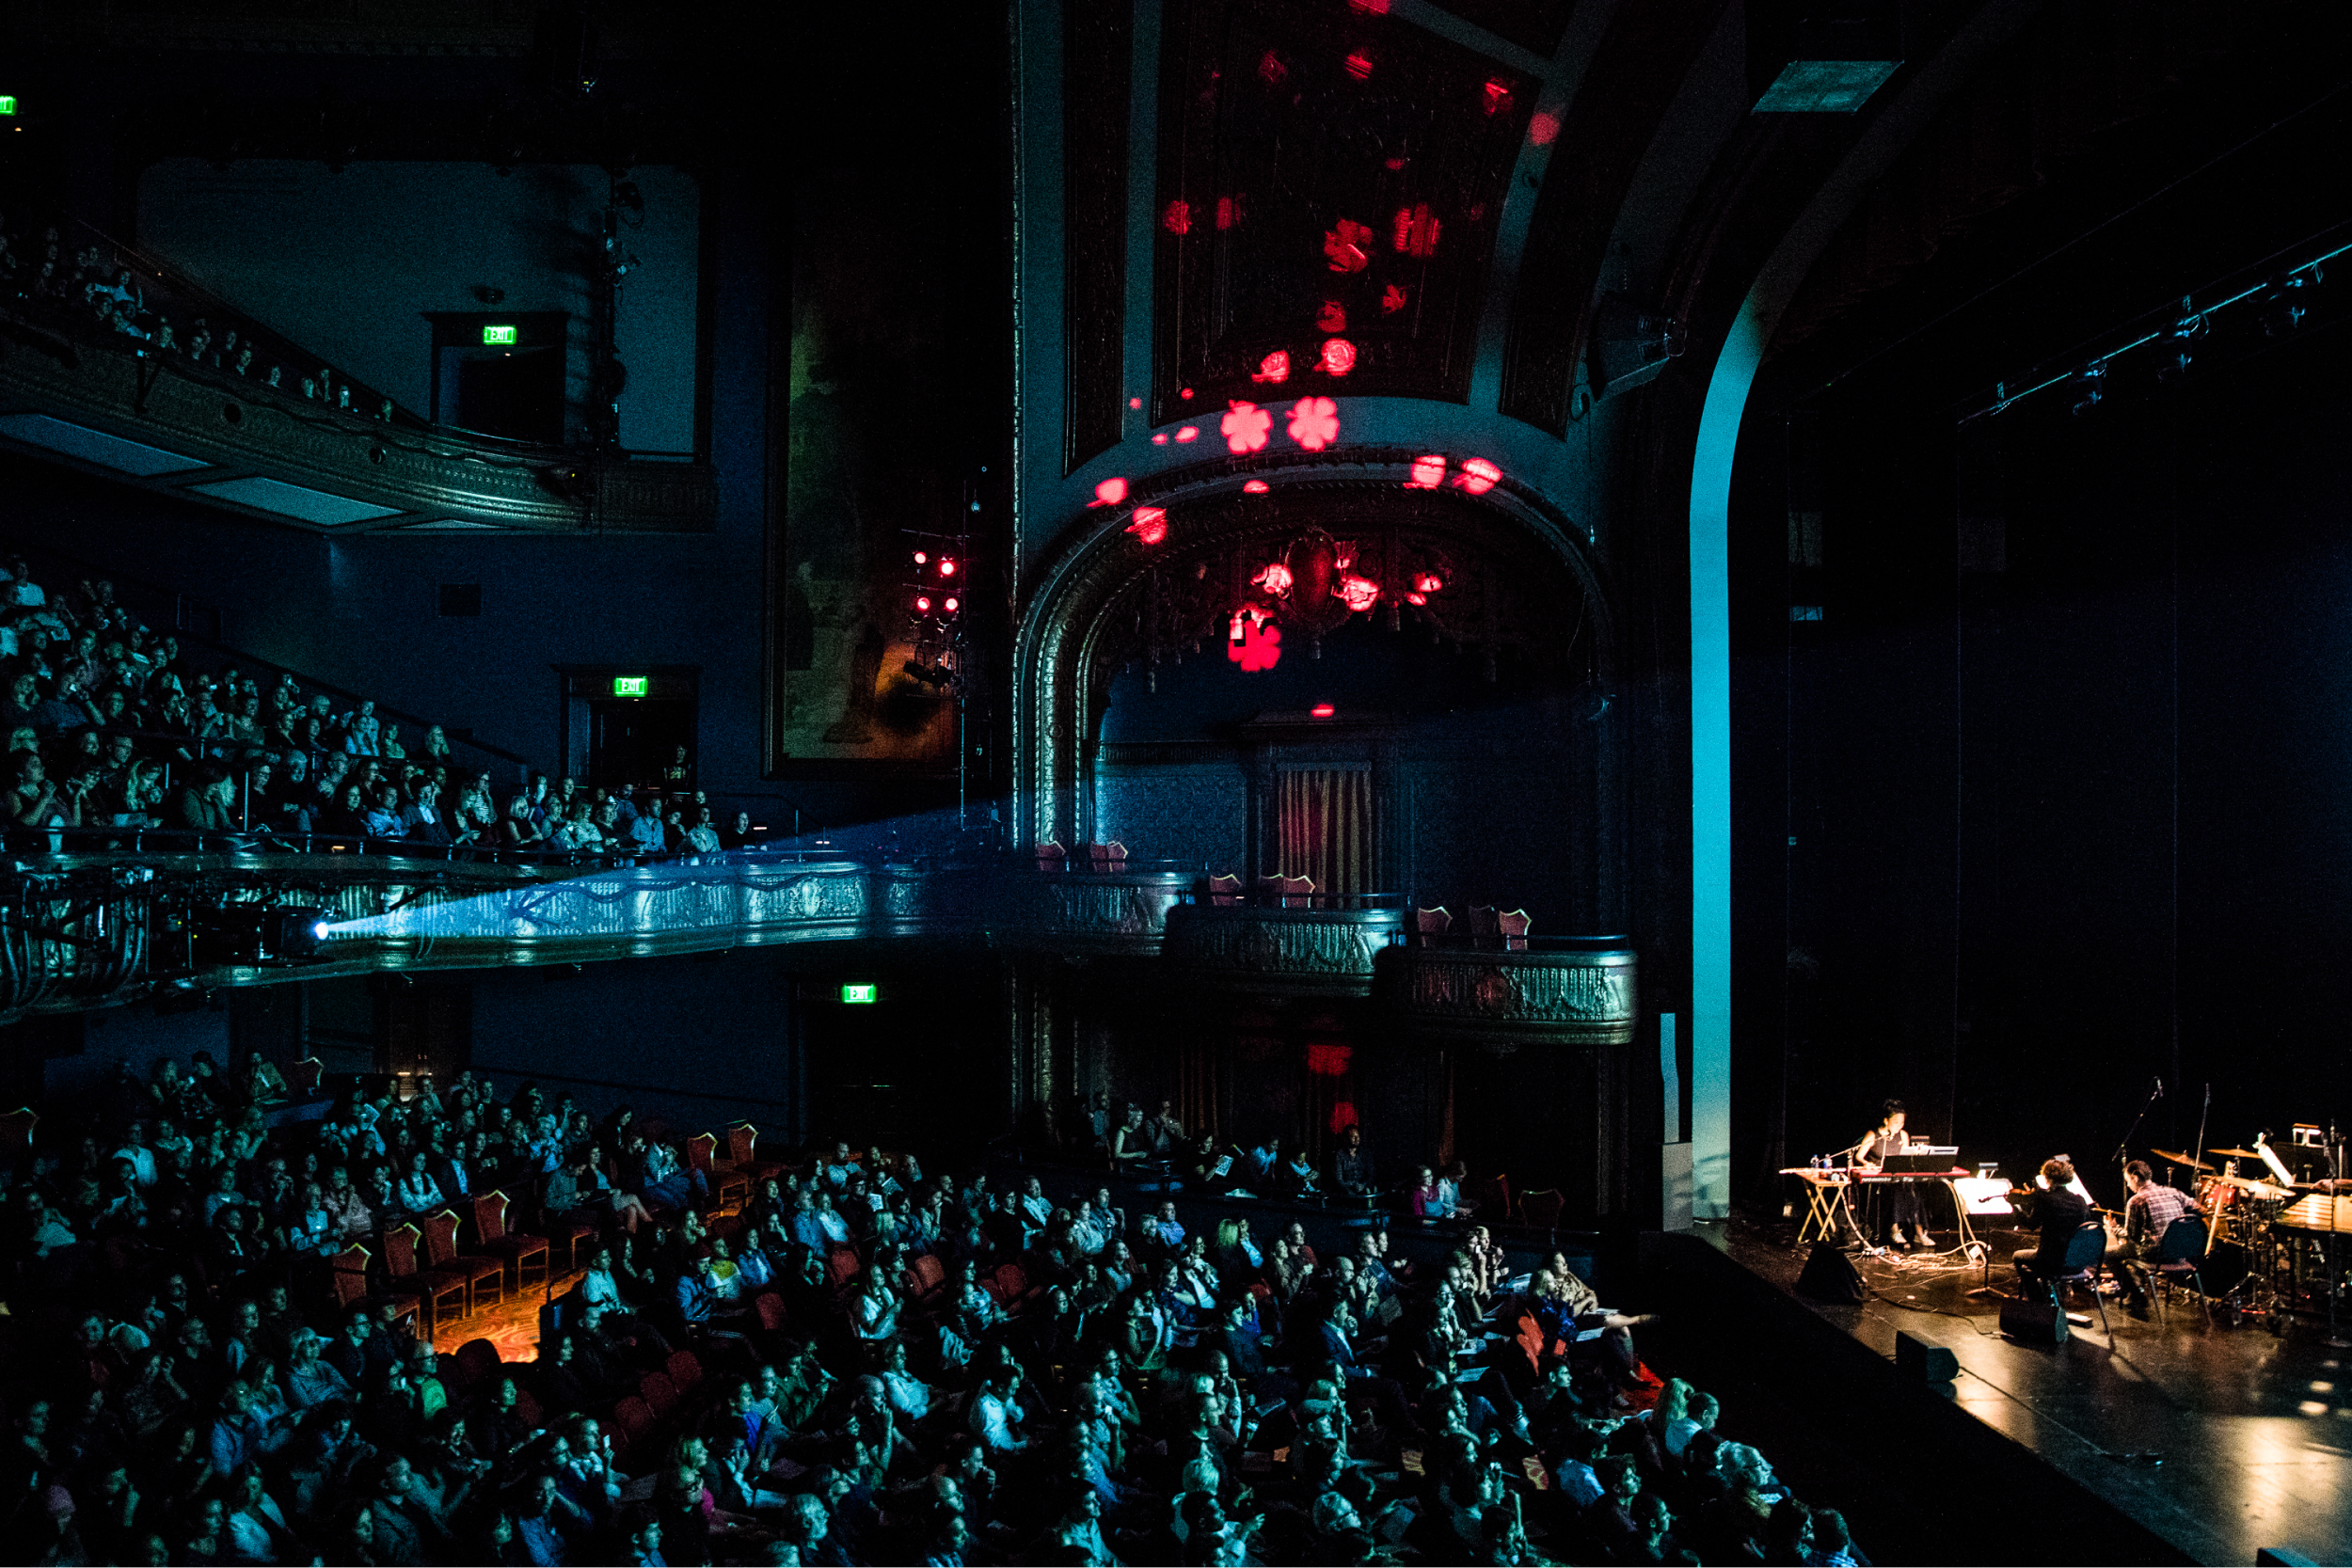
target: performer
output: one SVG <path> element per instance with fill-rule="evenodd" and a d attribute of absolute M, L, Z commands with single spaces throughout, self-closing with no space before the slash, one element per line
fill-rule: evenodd
<path fill-rule="evenodd" d="M 1914 1182 L 1871 1184 L 1867 1205 L 1879 1246 L 1928 1247 L 1931 1244 L 1919 1224 L 1920 1203 Z M 1852 1157 L 1856 1167 L 1875 1171 L 1883 1168 L 1888 1155 L 1905 1152 L 1910 1141 L 1905 1131 L 1906 1110 L 1902 1101 L 1891 1099 L 1884 1101 L 1881 1121 L 1853 1147 Z"/>
<path fill-rule="evenodd" d="M 2127 1199 L 2124 1235 L 2119 1256 L 2110 1260 L 2125 1299 L 2126 1310 L 2143 1322 L 2148 1316 L 2148 1278 L 2151 1263 L 2160 1250 L 2164 1234 L 2173 1222 L 2202 1212 L 2194 1198 L 2173 1187 L 2156 1182 L 2146 1161 L 2133 1160 L 2125 1167 L 2125 1178 L 2132 1196 Z"/>
<path fill-rule="evenodd" d="M 2011 1202 L 2038 1225 L 2039 1240 L 2037 1247 L 2018 1249 L 2011 1259 L 2021 1283 L 2035 1277 L 2051 1278 L 2065 1274 L 2064 1261 L 2074 1235 L 2089 1219 L 2090 1205 L 2073 1189 L 2075 1178 L 2074 1166 L 2062 1155 L 2043 1162 L 2036 1188 L 2010 1190 Z"/>

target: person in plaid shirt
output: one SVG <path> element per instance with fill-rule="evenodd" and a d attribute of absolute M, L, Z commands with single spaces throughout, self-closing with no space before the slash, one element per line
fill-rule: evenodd
<path fill-rule="evenodd" d="M 2127 1202 L 2122 1264 L 2116 1272 L 2126 1297 L 2126 1307 L 2136 1318 L 2147 1317 L 2147 1263 L 2156 1256 L 2166 1230 L 2173 1222 L 2202 1212 L 2194 1198 L 2175 1188 L 2155 1182 L 2151 1166 L 2145 1161 L 2134 1160 L 2125 1166 L 2125 1177 L 2132 1193 Z"/>

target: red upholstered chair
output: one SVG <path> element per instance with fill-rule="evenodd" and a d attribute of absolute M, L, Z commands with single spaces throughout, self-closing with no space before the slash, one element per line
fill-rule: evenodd
<path fill-rule="evenodd" d="M 486 1291 L 491 1306 L 503 1299 L 504 1263 L 498 1259 L 461 1253 L 455 1241 L 460 1219 L 453 1210 L 447 1210 L 426 1218 L 421 1227 L 425 1256 L 433 1273 L 456 1276 L 466 1281 L 469 1293 L 467 1311 L 479 1310 Z"/>
<path fill-rule="evenodd" d="M 1121 843 L 1115 841 L 1109 843 L 1092 844 L 1088 847 L 1091 869 L 1098 873 L 1115 873 L 1123 871 L 1128 856 L 1127 847 Z"/>
<path fill-rule="evenodd" d="M 0 1159 L 12 1164 L 30 1152 L 40 1114 L 27 1107 L 20 1107 L 0 1117 Z"/>
<path fill-rule="evenodd" d="M 411 1223 L 381 1233 L 386 1273 L 391 1291 L 406 1293 L 422 1304 L 426 1338 L 436 1338 L 445 1316 L 451 1320 L 462 1320 L 469 1310 L 470 1284 L 465 1272 L 426 1267 L 419 1257 L 420 1229 Z"/>
<path fill-rule="evenodd" d="M 664 1372 L 649 1372 L 641 1379 L 638 1392 L 658 1421 L 665 1420 L 680 1402 L 679 1391 L 672 1380 Z"/>
<path fill-rule="evenodd" d="M 1235 905 L 1241 902 L 1244 887 L 1243 879 L 1237 874 L 1220 873 L 1210 878 L 1208 883 L 1209 901 L 1214 905 Z"/>
<path fill-rule="evenodd" d="M 513 1266 L 512 1293 L 518 1294 L 525 1286 L 527 1273 L 535 1262 L 544 1291 L 551 1284 L 550 1244 L 545 1237 L 506 1231 L 506 1218 L 509 1203 L 503 1192 L 478 1194 L 471 1200 L 477 1253 Z"/>
<path fill-rule="evenodd" d="M 514 1411 L 516 1417 L 525 1430 L 536 1430 L 546 1426 L 543 1410 L 533 1395 L 517 1382 L 516 1396 Z"/>
<path fill-rule="evenodd" d="M 1468 932 L 1474 942 L 1498 936 L 1498 917 L 1495 906 L 1472 906 L 1467 912 Z"/>
<path fill-rule="evenodd" d="M 1058 842 L 1046 840 L 1035 844 L 1034 853 L 1039 870 L 1046 872 L 1060 872 L 1068 868 L 1068 853 Z"/>
<path fill-rule="evenodd" d="M 335 1303 L 340 1312 L 365 1301 L 369 1295 L 368 1272 L 372 1255 L 363 1245 L 354 1243 L 333 1257 L 329 1278 Z"/>
<path fill-rule="evenodd" d="M 1499 912 L 1496 917 L 1498 928 L 1506 949 L 1522 950 L 1526 949 L 1530 922 L 1527 912 L 1523 910 Z"/>
<path fill-rule="evenodd" d="M 827 1283 L 836 1291 L 845 1289 L 862 1273 L 862 1265 L 855 1250 L 845 1246 L 836 1246 L 828 1251 L 826 1265 Z"/>
<path fill-rule="evenodd" d="M 1415 928 L 1420 945 L 1428 946 L 1435 944 L 1435 938 L 1444 935 L 1450 928 L 1453 918 L 1449 911 L 1441 906 L 1434 908 L 1416 909 L 1414 912 Z"/>
<path fill-rule="evenodd" d="M 749 1181 L 746 1177 L 722 1165 L 717 1158 L 717 1137 L 707 1132 L 689 1139 L 687 1146 L 691 1168 L 704 1175 L 723 1208 L 730 1209 L 748 1200 Z"/>
<path fill-rule="evenodd" d="M 1307 877 L 1286 877 L 1280 878 L 1283 907 L 1311 907 L 1317 888 L 1313 879 Z"/>
<path fill-rule="evenodd" d="M 673 1353 L 666 1362 L 665 1370 L 671 1381 L 681 1394 L 689 1393 L 704 1381 L 705 1372 L 698 1356 L 691 1350 L 679 1350 Z"/>
<path fill-rule="evenodd" d="M 729 1153 L 727 1164 L 753 1185 L 757 1185 L 771 1177 L 782 1177 L 789 1167 L 781 1163 L 761 1161 L 756 1156 L 756 1147 L 759 1134 L 755 1125 L 746 1120 L 730 1125 L 725 1131 Z"/>
<path fill-rule="evenodd" d="M 787 1324 L 788 1313 L 786 1302 L 780 1293 L 771 1291 L 760 1293 L 754 1300 L 754 1309 L 762 1329 L 771 1334 L 782 1333 Z"/>
<path fill-rule="evenodd" d="M 644 1457 L 640 1453 L 641 1447 L 648 1445 L 656 1424 L 655 1415 L 646 1401 L 639 1395 L 633 1394 L 621 1399 L 612 1409 L 611 1419 L 624 1452 L 634 1457 Z"/>
<path fill-rule="evenodd" d="M 1494 1178 L 1475 1183 L 1472 1196 L 1482 1215 L 1491 1216 L 1498 1221 L 1509 1221 L 1513 1216 L 1513 1199 L 1510 1181 L 1506 1174 L 1499 1174 Z"/>

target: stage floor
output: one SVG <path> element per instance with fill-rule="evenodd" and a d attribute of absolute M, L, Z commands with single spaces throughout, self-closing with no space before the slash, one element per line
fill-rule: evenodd
<path fill-rule="evenodd" d="M 1871 1298 L 1860 1306 L 1806 1302 L 1792 1291 L 1804 1257 L 1794 1248 L 1795 1221 L 1760 1225 L 1738 1218 L 1698 1228 L 1729 1257 L 1873 1351 L 1892 1358 L 1897 1332 L 1952 1349 L 1962 1370 L 1948 1396 L 1976 1418 L 2028 1449 L 2201 1563 L 2251 1563 L 2259 1547 L 2286 1546 L 2320 1562 L 2352 1562 L 2352 1352 L 2328 1349 L 2326 1323 L 2296 1318 L 2280 1336 L 2255 1324 L 2210 1327 L 2195 1301 L 2176 1296 L 2169 1319 L 2137 1323 L 2109 1297 L 2105 1332 L 2086 1292 L 2073 1291 L 2073 1308 L 2092 1320 L 2058 1347 L 2026 1347 L 1998 1333 L 1999 1296 L 1968 1293 L 1983 1282 L 1985 1270 L 1953 1253 L 1856 1258 Z M 2005 1260 L 2022 1239 L 2012 1231 L 1979 1229 L 1993 1253 L 1991 1282 L 1999 1289 L 2014 1278 Z"/>

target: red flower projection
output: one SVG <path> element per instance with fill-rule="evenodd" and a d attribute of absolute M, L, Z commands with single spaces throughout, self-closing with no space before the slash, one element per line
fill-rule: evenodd
<path fill-rule="evenodd" d="M 1225 438 L 1230 450 L 1237 454 L 1261 451 L 1267 445 L 1272 420 L 1272 413 L 1247 402 L 1235 402 L 1220 421 L 1219 432 Z"/>
<path fill-rule="evenodd" d="M 1346 1074 L 1352 1063 L 1352 1047 L 1345 1044 L 1309 1041 L 1307 1049 L 1307 1068 L 1311 1074 L 1327 1077 L 1339 1077 Z"/>
<path fill-rule="evenodd" d="M 1336 333 L 1344 331 L 1347 324 L 1346 314 L 1343 307 L 1339 301 L 1327 299 L 1323 304 L 1317 319 L 1317 329 L 1327 333 Z"/>
<path fill-rule="evenodd" d="M 1378 583 L 1360 576 L 1348 574 L 1333 589 L 1334 595 L 1342 599 L 1352 612 L 1361 612 L 1373 609 L 1378 600 L 1380 591 Z"/>
<path fill-rule="evenodd" d="M 1229 659 L 1239 664 L 1245 673 L 1258 673 L 1270 670 L 1279 663 L 1281 652 L 1279 628 L 1270 624 L 1262 626 L 1255 621 L 1246 618 L 1241 621 L 1242 638 L 1239 641 L 1229 641 L 1227 651 Z"/>
<path fill-rule="evenodd" d="M 1252 578 L 1252 582 L 1275 597 L 1285 596 L 1292 585 L 1293 578 L 1289 566 L 1281 562 L 1269 563 Z"/>
<path fill-rule="evenodd" d="M 1191 223 L 1189 204 L 1182 199 L 1169 201 L 1164 211 L 1162 221 L 1164 227 L 1168 231 L 1180 236 L 1188 233 Z"/>
<path fill-rule="evenodd" d="M 1408 296 L 1406 289 L 1394 284 L 1386 286 L 1382 301 L 1383 313 L 1392 314 L 1406 308 Z"/>
<path fill-rule="evenodd" d="M 1243 489 L 1245 494 L 1263 494 L 1268 492 L 1269 487 L 1264 481 L 1252 479 L 1245 483 Z"/>
<path fill-rule="evenodd" d="M 1287 68 L 1275 52 L 1269 49 L 1263 56 L 1259 64 L 1258 75 L 1269 85 L 1279 85 L 1288 77 Z"/>
<path fill-rule="evenodd" d="M 1169 441 L 1170 437 L 1166 432 L 1154 433 L 1151 438 L 1152 444 L 1166 446 Z"/>
<path fill-rule="evenodd" d="M 1366 52 L 1359 50 L 1347 55 L 1344 60 L 1344 68 L 1351 77 L 1359 81 L 1367 80 L 1374 71 L 1374 62 Z"/>
<path fill-rule="evenodd" d="M 1195 426 L 1187 425 L 1180 428 L 1175 434 L 1175 441 L 1179 444 L 1190 443 L 1199 436 L 1199 429 Z"/>
<path fill-rule="evenodd" d="M 1433 489 L 1442 483 L 1447 465 L 1445 457 L 1441 454 L 1432 454 L 1416 458 L 1410 466 L 1409 476 L 1405 483 L 1405 487 Z"/>
<path fill-rule="evenodd" d="M 1330 1131 L 1335 1134 L 1343 1132 L 1346 1128 L 1357 1125 L 1359 1120 L 1357 1108 L 1351 1101 L 1338 1101 L 1333 1103 L 1328 1117 Z"/>
<path fill-rule="evenodd" d="M 1560 127 L 1559 118 L 1548 112 L 1538 112 L 1531 118 L 1529 135 L 1531 144 L 1537 146 L 1549 146 L 1557 136 Z"/>
<path fill-rule="evenodd" d="M 1483 85 L 1485 111 L 1490 116 L 1500 112 L 1511 103 L 1512 96 L 1509 87 L 1498 80 L 1490 79 Z"/>
<path fill-rule="evenodd" d="M 1220 230 L 1232 229 L 1239 219 L 1240 198 L 1236 197 L 1219 197 L 1216 203 L 1215 226 Z"/>
<path fill-rule="evenodd" d="M 1482 458 L 1470 458 L 1462 463 L 1463 474 L 1458 483 L 1463 490 L 1473 495 L 1482 494 L 1492 488 L 1502 478 L 1501 470 L 1492 463 Z"/>
<path fill-rule="evenodd" d="M 1146 546 L 1155 546 L 1165 542 L 1168 530 L 1166 512 L 1162 508 L 1144 506 L 1136 509 L 1126 531 L 1136 534 L 1139 542 Z"/>
<path fill-rule="evenodd" d="M 1117 505 L 1125 499 L 1128 487 L 1127 481 L 1122 477 L 1114 477 L 1099 483 L 1094 491 L 1096 499 L 1090 505 Z"/>
<path fill-rule="evenodd" d="M 1290 360 L 1286 351 L 1277 350 L 1264 356 L 1258 371 L 1250 378 L 1257 383 L 1279 383 L 1286 380 L 1290 372 Z"/>
<path fill-rule="evenodd" d="M 1370 264 L 1369 247 L 1374 232 L 1368 226 L 1342 217 L 1338 219 L 1336 230 L 1327 231 L 1324 248 L 1331 272 L 1351 273 L 1364 271 Z"/>
<path fill-rule="evenodd" d="M 1289 417 L 1288 433 L 1301 447 L 1310 451 L 1319 451 L 1337 440 L 1340 430 L 1335 403 L 1328 398 L 1303 398 L 1294 406 Z"/>
<path fill-rule="evenodd" d="M 1357 358 L 1356 346 L 1346 339 L 1335 337 L 1327 340 L 1323 346 L 1319 368 L 1325 372 L 1335 377 L 1344 376 L 1354 368 Z"/>

